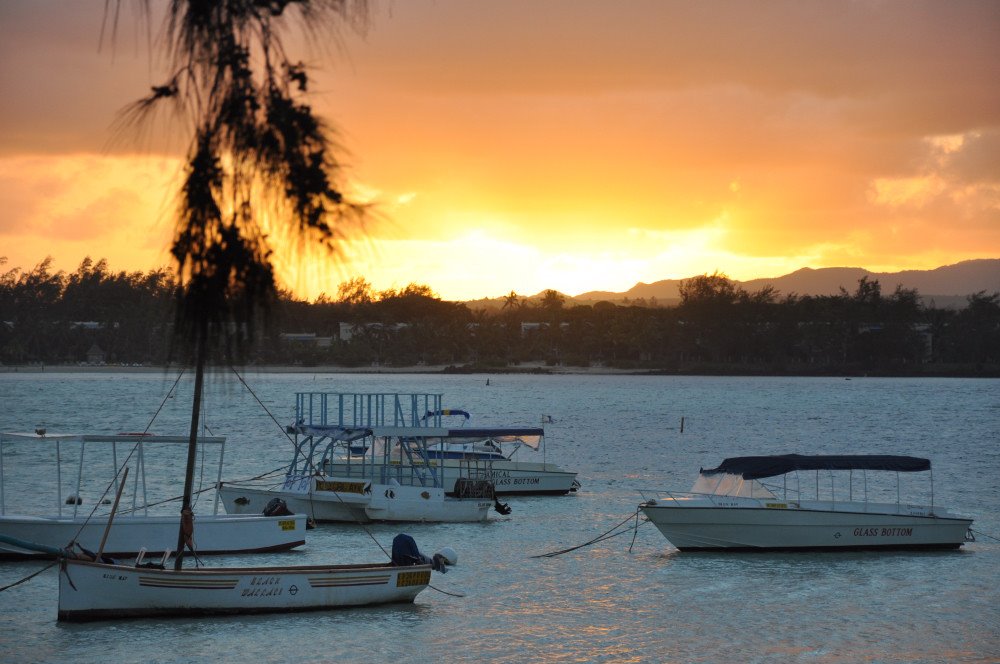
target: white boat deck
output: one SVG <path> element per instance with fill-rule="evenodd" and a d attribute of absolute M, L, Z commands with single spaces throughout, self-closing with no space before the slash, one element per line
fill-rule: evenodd
<path fill-rule="evenodd" d="M 185 460 L 189 437 L 134 434 L 67 434 L 40 432 L 0 434 L 0 535 L 58 550 L 74 542 L 91 551 L 98 551 L 103 539 L 105 555 L 130 556 L 143 549 L 153 554 L 177 547 L 180 503 L 172 492 L 174 477 Z M 195 510 L 195 544 L 198 554 L 252 553 L 286 550 L 305 544 L 306 514 L 266 517 L 260 511 L 248 516 L 236 517 L 220 512 L 214 485 L 221 478 L 226 438 L 222 437 L 199 437 L 199 455 L 209 472 L 205 481 L 209 489 Z M 47 555 L 9 542 L 0 543 L 0 558 L 17 558 Z M 105 534 L 117 489 L 122 491 L 111 529 Z"/>

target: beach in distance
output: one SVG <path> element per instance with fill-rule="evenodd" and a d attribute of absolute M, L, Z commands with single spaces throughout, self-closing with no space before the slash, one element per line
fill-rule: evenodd
<path fill-rule="evenodd" d="M 489 372 L 473 371 L 446 365 L 383 366 L 353 367 L 330 365 L 305 366 L 301 365 L 244 365 L 236 369 L 253 373 L 294 374 L 316 373 L 345 374 L 432 374 L 455 373 L 535 373 L 589 375 L 630 375 L 642 373 L 632 369 L 619 369 L 607 367 L 581 367 L 547 366 L 542 363 L 527 363 Z M 0 365 L 0 373 L 155 373 L 180 371 L 180 365 L 161 366 L 149 365 L 128 366 L 108 365 L 52 365 L 30 364 L 26 365 Z"/>
<path fill-rule="evenodd" d="M 596 366 L 551 365 L 540 362 L 527 362 L 503 367 L 460 366 L 446 365 L 374 366 L 302 365 L 245 365 L 235 367 L 238 371 L 253 374 L 449 374 L 467 375 L 478 374 L 488 375 L 519 374 L 585 376 L 638 376 L 661 375 L 692 376 L 713 376 L 864 377 L 917 377 L 1000 378 L 1000 365 L 912 365 L 883 369 L 860 369 L 845 372 L 843 368 L 825 370 L 800 367 L 792 368 L 769 369 L 756 365 L 717 365 L 703 364 L 671 369 L 645 369 Z M 42 364 L 8 365 L 0 364 L 0 373 L 111 373 L 132 374 L 177 373 L 183 368 L 178 365 L 163 366 L 151 365 L 99 365 L 77 364 L 51 365 Z"/>

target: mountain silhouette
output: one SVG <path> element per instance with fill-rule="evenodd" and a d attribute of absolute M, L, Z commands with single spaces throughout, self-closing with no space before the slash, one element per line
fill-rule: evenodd
<path fill-rule="evenodd" d="M 771 285 L 780 295 L 836 295 L 842 288 L 852 294 L 855 290 L 859 280 L 863 277 L 878 281 L 884 294 L 890 294 L 898 286 L 908 289 L 916 289 L 924 300 L 935 300 L 938 305 L 962 304 L 967 296 L 982 291 L 989 293 L 1000 291 L 1000 259 L 976 259 L 928 270 L 911 270 L 888 273 L 879 273 L 856 267 L 804 268 L 780 277 L 754 279 L 743 282 L 732 280 L 750 293 Z M 626 292 L 590 291 L 568 299 L 579 303 L 644 299 L 648 301 L 654 298 L 660 304 L 673 304 L 680 300 L 679 286 L 682 280 L 669 279 L 650 283 L 638 283 Z"/>

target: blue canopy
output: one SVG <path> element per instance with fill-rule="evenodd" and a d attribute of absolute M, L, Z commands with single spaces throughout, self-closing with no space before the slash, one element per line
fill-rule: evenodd
<path fill-rule="evenodd" d="M 506 427 L 504 428 L 487 428 L 449 429 L 448 437 L 469 438 L 491 438 L 498 439 L 510 437 L 531 436 L 544 436 L 544 429 L 538 428 L 514 428 Z"/>
<path fill-rule="evenodd" d="M 463 417 L 467 420 L 471 418 L 471 414 L 466 411 L 458 409 L 442 409 L 440 410 L 432 411 L 428 410 L 421 420 L 425 420 L 429 418 L 440 416 L 459 416 Z"/>
<path fill-rule="evenodd" d="M 320 436 L 324 436 L 333 440 L 348 441 L 354 441 L 365 437 L 372 434 L 371 428 L 349 428 L 340 426 L 324 425 L 308 425 L 300 424 L 293 427 L 289 427 L 289 433 L 297 433 L 305 435 Z"/>
<path fill-rule="evenodd" d="M 928 471 L 932 465 L 928 459 L 907 456 L 887 455 L 789 455 L 736 457 L 726 459 L 716 468 L 706 470 L 702 469 L 701 473 L 709 475 L 723 473 L 740 475 L 745 479 L 758 479 L 781 475 L 797 470 L 874 470 L 908 472 Z"/>

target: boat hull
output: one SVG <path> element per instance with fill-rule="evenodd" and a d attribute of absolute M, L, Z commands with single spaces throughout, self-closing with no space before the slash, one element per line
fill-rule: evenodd
<path fill-rule="evenodd" d="M 362 481 L 328 481 L 329 486 L 341 486 L 340 490 L 300 490 L 295 487 L 280 489 L 265 489 L 224 484 L 218 489 L 225 509 L 230 514 L 259 513 L 273 498 L 282 498 L 291 511 L 304 513 L 318 522 L 366 523 L 374 521 L 397 522 L 436 522 L 449 523 L 486 521 L 493 503 L 489 500 L 477 499 L 459 499 L 446 496 L 442 488 L 393 485 L 370 485 L 367 492 L 356 492 L 351 488 Z"/>
<path fill-rule="evenodd" d="M 204 568 L 176 571 L 103 564 L 65 559 L 60 567 L 58 620 L 63 621 L 83 621 L 160 616 L 182 616 L 309 611 L 392 603 L 410 603 L 430 583 L 431 565 L 400 567 L 388 565 L 357 565 L 233 568 Z"/>
<path fill-rule="evenodd" d="M 885 549 L 943 549 L 960 547 L 973 520 L 955 517 L 804 509 L 693 507 L 646 503 L 641 506 L 642 511 L 672 545 L 683 551 L 840 550 Z"/>
<path fill-rule="evenodd" d="M 305 544 L 306 516 L 304 512 L 288 516 L 274 517 L 262 516 L 261 511 L 237 517 L 230 515 L 196 515 L 194 543 L 199 555 L 269 552 L 291 549 Z M 39 517 L 10 515 L 0 517 L 0 534 L 45 546 L 62 548 L 74 540 L 91 551 L 97 551 L 107 526 L 107 516 L 89 520 L 82 517 Z M 178 516 L 117 516 L 104 545 L 104 554 L 111 556 L 134 556 L 142 548 L 151 554 L 176 549 L 180 521 Z M 0 542 L 0 558 L 21 558 L 45 555 L 10 544 Z"/>
<path fill-rule="evenodd" d="M 431 459 L 426 463 L 440 472 L 441 484 L 448 495 L 453 495 L 456 481 L 461 477 L 469 477 L 471 468 L 477 478 L 492 481 L 497 496 L 525 495 L 564 495 L 576 490 L 579 485 L 575 483 L 577 473 L 562 470 L 553 464 L 504 460 L 493 460 L 476 465 L 475 461 L 446 458 L 447 459 Z M 339 463 L 329 466 L 329 474 L 348 477 L 352 469 L 356 473 L 359 466 Z M 369 463 L 366 468 L 370 469 L 374 466 Z M 382 466 L 375 465 L 376 470 Z"/>

